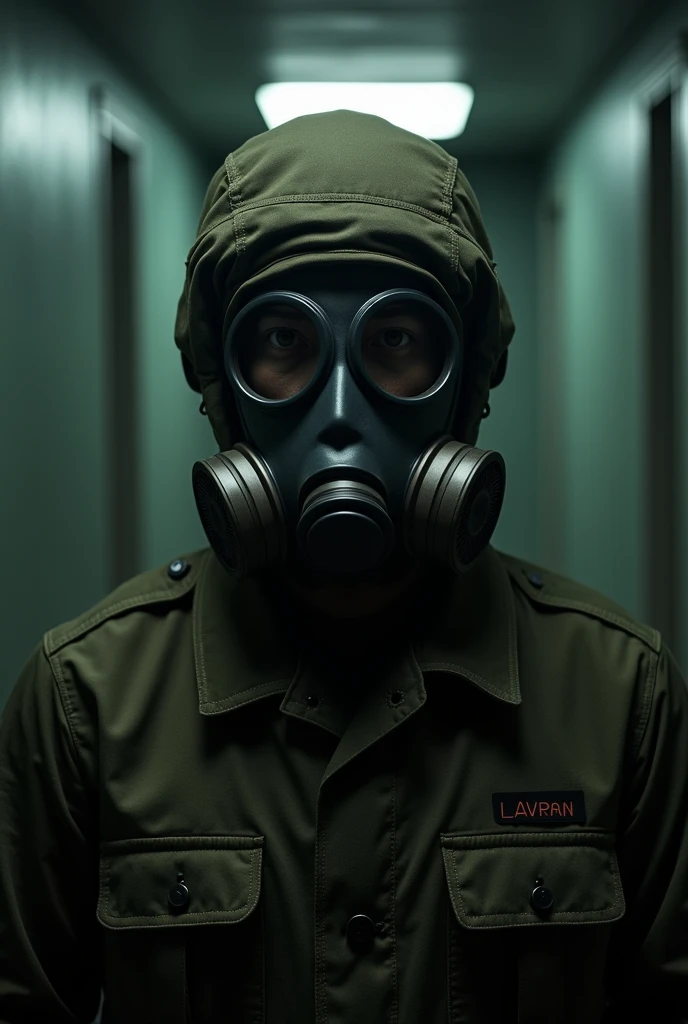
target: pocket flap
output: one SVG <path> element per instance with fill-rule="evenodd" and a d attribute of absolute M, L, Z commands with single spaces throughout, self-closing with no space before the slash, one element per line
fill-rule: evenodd
<path fill-rule="evenodd" d="M 471 929 L 531 925 L 611 922 L 621 918 L 626 910 L 612 834 L 593 832 L 474 834 L 441 834 L 441 840 L 446 876 L 453 909 L 460 924 Z M 551 894 L 552 909 L 537 911 L 530 900 L 539 878 Z"/>
<path fill-rule="evenodd" d="M 222 924 L 242 921 L 256 908 L 260 892 L 263 836 L 195 836 L 131 839 L 102 844 L 100 855 L 100 883 L 97 917 L 107 928 L 139 928 L 178 925 Z M 189 894 L 172 894 L 176 907 L 167 898 L 178 883 L 179 876 L 183 876 L 183 882 Z"/>

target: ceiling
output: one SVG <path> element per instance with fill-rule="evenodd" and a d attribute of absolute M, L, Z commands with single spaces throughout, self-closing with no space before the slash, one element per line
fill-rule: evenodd
<path fill-rule="evenodd" d="M 475 102 L 465 132 L 458 140 L 442 143 L 448 150 L 469 156 L 531 153 L 543 150 L 594 82 L 667 5 L 663 0 L 367 0 L 152 0 L 59 0 L 62 11 L 68 6 L 86 29 L 212 160 L 266 128 L 253 99 L 256 87 L 267 81 L 294 79 L 436 80 L 445 76 L 469 83 L 475 90 Z"/>

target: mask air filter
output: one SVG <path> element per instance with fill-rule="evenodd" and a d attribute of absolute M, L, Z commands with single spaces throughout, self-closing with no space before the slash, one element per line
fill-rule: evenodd
<path fill-rule="evenodd" d="M 259 455 L 243 444 L 238 444 L 235 448 L 194 464 L 192 476 L 193 489 L 200 518 L 208 540 L 223 567 L 232 575 L 240 578 L 282 561 L 286 555 L 286 535 L 280 498 L 268 468 Z"/>
<path fill-rule="evenodd" d="M 405 544 L 413 557 L 430 559 L 459 573 L 467 570 L 490 541 L 501 511 L 505 486 L 505 465 L 500 453 L 482 450 L 444 438 L 433 445 L 421 456 L 410 477 L 405 499 Z"/>

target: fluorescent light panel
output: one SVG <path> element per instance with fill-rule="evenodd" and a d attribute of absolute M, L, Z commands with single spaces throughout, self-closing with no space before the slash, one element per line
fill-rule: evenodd
<path fill-rule="evenodd" d="M 462 133 L 473 103 L 474 90 L 466 84 L 447 82 L 388 83 L 374 82 L 312 82 L 282 82 L 265 84 L 256 89 L 255 100 L 268 128 L 272 128 L 299 116 L 339 109 L 347 109 L 377 115 L 400 127 L 430 139 L 439 140 L 454 138 Z"/>
<path fill-rule="evenodd" d="M 293 50 L 281 50 L 266 56 L 266 80 L 272 82 L 322 82 L 326 81 L 349 82 L 461 82 L 466 65 L 455 49 L 443 50 L 436 47 L 408 46 L 385 46 L 384 50 L 374 46 L 356 45 L 342 54 L 342 47 L 319 47 L 317 51 Z M 338 19 L 331 33 L 354 31 L 346 28 L 347 20 L 342 17 L 342 28 Z M 377 31 L 374 17 L 372 27 L 361 26 L 361 32 L 370 35 Z M 370 20 L 369 16 L 357 14 L 355 19 Z"/>

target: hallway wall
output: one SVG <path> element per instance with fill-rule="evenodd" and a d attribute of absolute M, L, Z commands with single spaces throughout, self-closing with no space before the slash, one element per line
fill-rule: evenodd
<path fill-rule="evenodd" d="M 540 516 L 544 562 L 597 588 L 627 607 L 636 616 L 657 626 L 647 584 L 653 554 L 647 531 L 649 468 L 658 451 L 649 427 L 647 303 L 649 260 L 648 180 L 650 153 L 649 98 L 670 76 L 682 32 L 688 24 L 688 3 L 678 3 L 608 77 L 558 141 L 548 161 L 540 207 L 541 377 L 538 432 L 542 440 Z M 674 556 L 680 563 L 680 601 L 685 612 L 688 569 L 683 552 L 688 544 L 685 496 L 688 467 L 684 454 L 675 468 L 674 494 L 683 536 Z M 683 309 L 679 312 L 683 365 L 675 387 L 682 409 L 686 392 L 685 355 L 688 340 Z M 679 613 L 677 634 L 671 638 L 680 662 L 688 664 L 688 643 Z M 681 163 L 688 157 L 685 115 L 677 137 Z M 685 415 L 677 428 L 685 454 L 688 440 Z M 681 216 L 680 253 L 686 252 L 685 211 Z M 666 339 L 653 336 L 654 358 Z M 675 80 L 685 88 L 685 70 L 680 70 Z M 685 195 L 685 178 L 679 187 Z"/>
<path fill-rule="evenodd" d="M 537 307 L 537 213 L 542 161 L 536 159 L 462 160 L 459 152 L 459 164 L 476 192 L 498 267 L 498 273 L 508 298 L 516 329 L 509 351 L 507 373 L 503 383 L 490 394 L 490 416 L 483 421 L 478 442 L 480 448 L 495 448 L 504 456 L 507 474 L 507 484 L 503 508 L 492 541 L 494 546 L 516 556 L 537 562 L 542 560 L 539 500 L 538 428 L 539 366 Z"/>
<path fill-rule="evenodd" d="M 190 489 L 190 468 L 194 459 L 216 449 L 208 425 L 197 413 L 199 399 L 186 387 L 172 334 L 177 298 L 183 282 L 185 255 L 194 236 L 208 172 L 183 138 L 163 118 L 72 25 L 30 0 L 0 0 L 0 289 L 2 372 L 0 376 L 0 472 L 3 514 L 0 542 L 9 613 L 0 617 L 3 671 L 0 681 L 0 708 L 27 656 L 46 629 L 85 610 L 110 589 L 105 498 L 109 468 L 105 461 L 103 245 L 98 133 L 91 96 L 93 86 L 104 86 L 127 124 L 140 138 L 139 300 L 136 315 L 139 345 L 140 427 L 141 567 L 153 565 L 204 542 Z"/>

